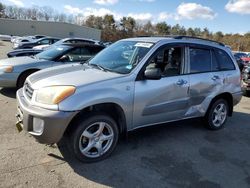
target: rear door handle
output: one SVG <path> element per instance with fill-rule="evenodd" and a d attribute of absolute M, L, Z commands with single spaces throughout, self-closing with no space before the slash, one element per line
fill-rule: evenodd
<path fill-rule="evenodd" d="M 221 78 L 217 75 L 214 75 L 211 79 L 215 81 L 216 80 L 217 80 Z"/>

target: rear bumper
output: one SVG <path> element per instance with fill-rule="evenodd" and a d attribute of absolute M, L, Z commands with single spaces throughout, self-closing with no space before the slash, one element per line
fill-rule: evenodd
<path fill-rule="evenodd" d="M 59 142 L 63 135 L 66 129 L 70 122 L 77 113 L 78 112 L 71 112 L 55 111 L 41 108 L 29 105 L 22 93 L 23 93 L 21 88 L 17 92 L 17 115 L 18 121 L 22 123 L 23 129 L 28 132 L 33 136 L 35 137 L 38 142 L 46 144 L 50 144 Z"/>

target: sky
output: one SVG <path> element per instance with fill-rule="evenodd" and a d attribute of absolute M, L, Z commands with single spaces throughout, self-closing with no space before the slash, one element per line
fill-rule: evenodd
<path fill-rule="evenodd" d="M 1 3 L 8 5 L 15 5 L 20 7 L 45 6 L 50 6 L 60 12 L 67 14 L 81 14 L 85 17 L 90 15 L 103 16 L 106 14 L 113 14 L 117 21 L 124 16 L 131 16 L 139 22 L 146 22 L 149 20 L 153 23 L 163 22 L 164 21 L 168 24 L 172 25 L 179 24 L 187 28 L 190 27 L 198 27 L 203 28 L 207 27 L 212 32 L 222 31 L 224 33 L 238 33 L 242 34 L 250 32 L 250 0 L 0 0 Z"/>

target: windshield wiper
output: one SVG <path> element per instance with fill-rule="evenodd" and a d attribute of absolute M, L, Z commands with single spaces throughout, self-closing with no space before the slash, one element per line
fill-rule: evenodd
<path fill-rule="evenodd" d="M 88 64 L 88 60 L 84 60 L 80 61 L 80 63 L 81 65 L 86 64 Z"/>
<path fill-rule="evenodd" d="M 106 72 L 107 70 L 107 69 L 100 65 L 96 64 L 89 64 L 89 65 L 99 68 L 101 70 Z"/>

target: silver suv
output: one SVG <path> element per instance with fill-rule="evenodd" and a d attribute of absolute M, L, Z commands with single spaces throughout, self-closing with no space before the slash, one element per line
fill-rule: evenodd
<path fill-rule="evenodd" d="M 152 37 L 124 39 L 115 43 L 100 53 L 87 63 L 79 65 L 67 65 L 43 70 L 33 74 L 26 79 L 25 86 L 17 91 L 18 111 L 17 115 L 18 121 L 16 125 L 19 130 L 25 129 L 41 143 L 51 144 L 56 143 L 62 138 L 66 138 L 70 150 L 79 159 L 84 162 L 92 162 L 100 160 L 110 155 L 114 149 L 121 134 L 142 127 L 168 122 L 198 117 L 203 117 L 209 129 L 217 130 L 223 127 L 228 117 L 232 115 L 234 106 L 241 100 L 242 95 L 240 81 L 240 72 L 230 50 L 221 43 L 197 38 L 178 36 L 176 37 Z"/>

